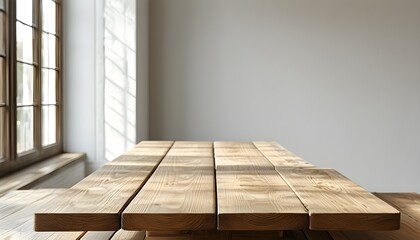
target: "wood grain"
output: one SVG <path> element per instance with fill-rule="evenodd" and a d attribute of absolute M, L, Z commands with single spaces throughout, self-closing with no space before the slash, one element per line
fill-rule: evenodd
<path fill-rule="evenodd" d="M 209 148 L 213 148 L 213 142 L 203 141 L 176 141 L 173 146 L 173 148 Z"/>
<path fill-rule="evenodd" d="M 122 229 L 118 231 L 117 231 L 113 237 L 109 240 L 141 240 L 145 239 L 146 233 L 145 231 L 127 231 Z"/>
<path fill-rule="evenodd" d="M 148 140 L 150 141 L 142 141 L 135 146 L 136 147 L 168 147 L 168 148 L 170 147 L 175 143 L 172 141 L 153 141 Z"/>
<path fill-rule="evenodd" d="M 33 216 L 34 212 L 41 211 L 47 207 L 47 203 L 53 199 L 60 196 L 66 191 L 63 189 L 41 189 L 37 190 L 19 190 L 11 192 L 0 198 L 0 239 L 37 239 L 41 240 L 48 239 L 61 239 L 65 240 L 72 239 L 78 239 L 85 233 L 81 232 L 74 232 L 52 233 L 54 232 L 43 233 L 35 232 L 33 228 L 34 223 Z"/>
<path fill-rule="evenodd" d="M 134 199 L 130 203 L 124 211 L 122 215 L 122 228 L 128 230 L 166 231 L 187 230 L 197 230 L 214 229 L 216 224 L 215 205 L 215 193 L 213 151 L 212 148 L 204 148 L 199 151 L 195 148 L 172 148 L 151 177 Z"/>
<path fill-rule="evenodd" d="M 300 229 L 308 226 L 308 216 L 306 211 L 294 193 L 275 170 L 273 165 L 263 156 L 255 146 L 248 146 L 248 148 L 221 148 L 215 147 L 217 169 L 216 173 L 218 212 L 218 230 L 271 230 Z M 237 145 L 230 143 L 233 147 Z"/>
<path fill-rule="evenodd" d="M 49 207 L 44 211 L 35 213 L 35 229 L 38 231 L 71 231 L 75 230 L 98 231 L 108 231 L 120 229 L 121 224 L 120 215 L 127 204 L 139 190 L 143 185 L 165 155 L 169 147 L 165 148 L 160 147 L 154 148 L 137 146 L 101 168 L 90 175 L 68 190 L 59 197 L 51 200 L 48 204 Z"/>
<path fill-rule="evenodd" d="M 214 151 L 216 157 L 264 157 L 264 155 L 256 148 L 217 148 L 216 146 Z"/>
<path fill-rule="evenodd" d="M 375 195 L 379 197 L 388 203 L 392 205 L 401 211 L 401 229 L 394 231 L 350 231 L 330 232 L 330 234 L 334 240 L 354 240 L 358 239 L 375 240 L 418 240 L 420 237 L 420 195 L 415 193 L 376 193 Z"/>
<path fill-rule="evenodd" d="M 131 152 L 129 153 L 141 156 L 153 156 L 160 157 L 165 155 L 170 147 L 135 147 L 129 151 Z"/>
<path fill-rule="evenodd" d="M 308 227 L 308 215 L 304 207 L 291 189 L 287 185 L 275 170 L 266 170 L 257 169 L 253 170 L 236 171 L 222 170 L 216 172 L 217 180 L 218 223 L 218 230 L 271 230 L 300 229 Z"/>
<path fill-rule="evenodd" d="M 414 219 L 416 219 L 419 223 L 420 221 L 420 195 L 417 193 L 374 193 L 375 195 L 396 208 L 400 211 L 405 213 L 407 215 Z"/>
<path fill-rule="evenodd" d="M 251 142 L 239 142 L 221 141 L 218 141 L 214 142 L 214 148 L 238 148 L 243 149 L 250 148 L 254 149 L 255 147 L 255 145 Z"/>
<path fill-rule="evenodd" d="M 263 150 L 281 150 L 286 149 L 278 143 L 274 141 L 254 141 L 253 143 L 258 149 Z"/>
<path fill-rule="evenodd" d="M 420 236 L 420 229 L 419 222 L 408 216 L 407 214 L 401 213 L 401 226 L 399 230 L 391 231 L 339 231 L 341 232 L 330 231 L 330 235 L 332 236 L 334 240 L 357 240 L 361 239 L 368 240 L 418 240 Z"/>
<path fill-rule="evenodd" d="M 169 156 L 182 157 L 198 157 L 213 158 L 213 149 L 211 148 L 172 148 L 171 151 L 169 151 L 167 155 Z"/>
<path fill-rule="evenodd" d="M 238 171 L 254 169 L 269 170 L 275 170 L 275 168 L 264 156 L 256 157 L 237 156 L 233 156 L 231 157 L 216 157 L 215 159 L 216 169 L 217 171 L 228 170 L 232 170 L 230 171 L 236 170 Z"/>
<path fill-rule="evenodd" d="M 333 169 L 276 169 L 296 193 L 310 214 L 310 221 L 309 228 L 312 230 L 395 230 L 399 228 L 400 216 L 399 211 L 351 181 Z"/>
<path fill-rule="evenodd" d="M 86 232 L 80 240 L 108 240 L 112 238 L 112 237 L 115 233 L 115 231 L 88 231 L 90 232 Z"/>
<path fill-rule="evenodd" d="M 244 170 L 261 169 L 266 170 L 268 169 L 275 170 L 274 166 L 256 147 L 252 142 L 216 142 L 214 152 L 215 150 L 215 158 L 216 170 Z"/>
<path fill-rule="evenodd" d="M 315 166 L 304 160 L 293 153 L 289 151 L 277 143 L 273 142 L 254 142 L 255 145 L 268 160 L 277 168 L 311 168 L 315 167 Z"/>

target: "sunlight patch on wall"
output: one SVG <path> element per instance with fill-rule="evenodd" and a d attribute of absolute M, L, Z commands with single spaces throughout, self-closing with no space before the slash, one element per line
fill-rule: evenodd
<path fill-rule="evenodd" d="M 103 34 L 104 45 L 103 53 L 104 57 L 104 142 L 105 159 L 109 161 L 120 155 L 136 143 L 136 45 L 136 41 L 135 0 L 104 0 L 104 36 Z"/>

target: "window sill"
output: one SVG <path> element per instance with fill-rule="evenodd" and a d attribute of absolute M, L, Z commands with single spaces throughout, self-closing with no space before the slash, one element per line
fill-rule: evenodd
<path fill-rule="evenodd" d="M 67 168 L 75 164 L 85 160 L 86 156 L 84 153 L 63 153 L 58 155 L 54 156 L 13 173 L 4 177 L 0 178 L 0 196 L 1 196 L 12 190 L 28 189 L 57 174 Z"/>

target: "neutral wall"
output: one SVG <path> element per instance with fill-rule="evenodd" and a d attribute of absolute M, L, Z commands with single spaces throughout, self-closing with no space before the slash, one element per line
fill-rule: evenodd
<path fill-rule="evenodd" d="M 137 51 L 136 58 L 136 80 L 137 78 L 136 85 L 137 89 L 136 96 L 136 132 L 137 130 L 136 138 L 137 142 L 148 139 L 149 133 L 149 127 L 148 122 L 149 118 L 148 107 L 149 101 L 148 103 L 149 95 L 148 91 L 149 77 L 149 41 L 148 43 L 149 35 L 149 0 L 137 0 L 136 9 L 137 16 L 136 29 L 136 47 Z"/>
<path fill-rule="evenodd" d="M 63 122 L 64 150 L 70 152 L 85 152 L 89 162 L 94 162 L 96 153 L 95 145 L 96 141 L 95 114 L 95 35 L 95 0 L 62 0 L 63 18 L 63 103 Z"/>
<path fill-rule="evenodd" d="M 97 84 L 102 76 L 98 74 L 97 67 L 103 60 L 101 55 L 97 49 L 103 47 L 98 45 L 102 39 L 98 23 L 96 17 L 100 15 L 102 0 L 63 0 L 63 98 L 64 108 L 63 112 L 64 132 L 64 150 L 71 152 L 86 152 L 88 163 L 87 169 L 88 173 L 103 165 L 106 161 L 104 155 L 98 147 L 104 139 L 104 134 L 97 121 L 98 114 L 104 114 L 97 109 L 99 94 L 103 95 L 104 87 Z M 136 88 L 136 124 L 134 132 L 137 141 L 147 139 L 148 135 L 148 22 L 149 0 L 136 0 L 136 7 Z"/>
<path fill-rule="evenodd" d="M 150 4 L 150 138 L 157 139 L 211 140 L 275 140 L 309 161 L 321 167 L 335 168 L 371 191 L 420 191 L 420 44 L 420 0 L 354 0 L 350 1 L 322 0 L 182 0 L 178 1 L 152 0 Z"/>

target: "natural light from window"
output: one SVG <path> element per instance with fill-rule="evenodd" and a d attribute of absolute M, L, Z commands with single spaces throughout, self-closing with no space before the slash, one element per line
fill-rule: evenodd
<path fill-rule="evenodd" d="M 135 18 L 135 0 L 106 0 L 104 4 L 104 70 L 105 79 L 104 90 L 104 113 L 105 123 L 104 127 L 105 137 L 105 159 L 111 160 L 123 153 L 130 147 L 136 143 L 136 68 L 135 35 L 136 31 Z"/>

